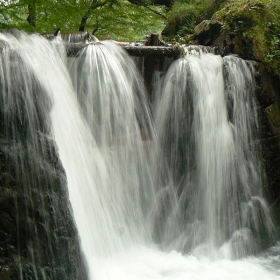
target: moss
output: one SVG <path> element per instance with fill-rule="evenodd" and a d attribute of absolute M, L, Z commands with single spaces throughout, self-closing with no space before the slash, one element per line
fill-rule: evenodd
<path fill-rule="evenodd" d="M 210 19 L 215 12 L 219 10 L 220 10 L 220 9 L 224 4 L 227 0 L 214 0 L 210 1 L 210 2 L 205 10 L 205 17 L 206 19 Z"/>
<path fill-rule="evenodd" d="M 192 34 L 195 26 L 202 21 L 204 17 L 204 13 L 207 6 L 210 1 L 196 0 L 175 0 L 173 5 L 168 15 L 168 24 L 164 30 L 162 34 L 167 38 L 176 37 L 174 38 L 178 39 L 186 34 Z"/>
<path fill-rule="evenodd" d="M 247 43 L 254 46 L 256 55 L 258 59 L 266 64 L 268 69 L 276 75 L 280 76 L 280 53 L 279 49 L 280 45 L 280 16 L 279 1 L 269 0 L 246 0 L 232 1 L 225 1 L 221 9 L 217 11 L 213 16 L 216 19 L 224 22 L 224 32 L 231 32 L 245 38 Z M 242 52 L 242 49 L 238 51 Z"/>
<path fill-rule="evenodd" d="M 210 1 L 188 0 L 175 0 L 169 15 L 168 24 L 163 33 L 163 35 L 174 38 L 181 41 L 187 34 L 193 33 L 195 26 L 205 19 L 215 20 L 223 23 L 223 27 L 221 31 L 221 37 L 226 37 L 235 38 L 232 42 L 234 45 L 234 52 L 246 58 L 255 59 L 265 63 L 268 70 L 274 74 L 280 77 L 280 1 L 270 0 L 214 0 Z M 250 51 L 253 55 L 246 56 Z"/>
<path fill-rule="evenodd" d="M 269 123 L 270 121 L 270 126 L 272 127 L 272 131 L 273 131 L 275 135 L 280 135 L 280 108 L 278 103 L 274 103 L 265 109 L 268 117 Z"/>

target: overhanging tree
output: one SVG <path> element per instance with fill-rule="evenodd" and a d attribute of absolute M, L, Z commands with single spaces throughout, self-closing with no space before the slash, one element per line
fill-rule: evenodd
<path fill-rule="evenodd" d="M 158 31 L 162 29 L 164 24 L 165 10 L 164 6 L 152 5 L 134 4 L 126 0 L 62 0 L 58 1 L 54 0 L 12 0 L 9 2 L 0 2 L 0 23 L 2 28 L 7 28 L 14 27 L 28 31 L 47 32 L 53 32 L 58 27 L 63 31 L 82 31 L 86 30 L 101 38 L 124 39 L 139 39 L 149 32 Z"/>

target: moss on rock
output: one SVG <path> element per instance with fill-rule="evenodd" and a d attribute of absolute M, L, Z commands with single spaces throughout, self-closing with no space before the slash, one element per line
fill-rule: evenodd
<path fill-rule="evenodd" d="M 162 35 L 172 36 L 176 39 L 182 42 L 192 44 L 214 45 L 218 47 L 221 54 L 235 53 L 246 59 L 253 59 L 264 63 L 270 72 L 280 77 L 280 1 L 268 0 L 221 0 L 203 1 L 195 0 L 191 1 L 175 0 L 174 4 L 169 15 L 169 21 Z M 189 35 L 190 33 L 194 34 L 194 39 Z"/>
<path fill-rule="evenodd" d="M 234 52 L 246 58 L 254 59 L 262 62 L 266 64 L 268 69 L 276 75 L 280 75 L 280 54 L 279 50 L 280 28 L 280 23 L 279 1 L 263 0 L 245 0 L 231 1 L 225 1 L 223 7 L 219 10 L 215 12 L 212 18 L 223 22 L 223 28 L 221 33 L 221 37 L 225 37 L 228 34 L 232 34 L 235 39 L 234 44 L 235 42 Z M 251 49 L 251 55 L 249 50 Z"/>

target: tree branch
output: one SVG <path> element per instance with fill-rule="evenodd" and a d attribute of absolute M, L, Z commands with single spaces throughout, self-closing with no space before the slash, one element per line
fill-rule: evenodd
<path fill-rule="evenodd" d="M 85 29 L 87 21 L 93 12 L 95 10 L 100 7 L 106 6 L 105 5 L 109 2 L 110 2 L 109 0 L 105 0 L 105 1 L 98 3 L 94 3 L 94 1 L 92 1 L 88 9 L 85 13 L 81 20 L 80 27 L 79 26 L 79 31 L 85 31 Z"/>
<path fill-rule="evenodd" d="M 160 1 L 161 1 L 161 5 L 163 5 L 168 6 L 169 0 L 151 0 L 153 1 L 147 0 L 128 0 L 130 3 L 147 8 L 147 9 L 156 14 L 160 16 L 165 19 L 167 19 L 167 17 L 161 13 L 151 8 L 151 6 L 155 4 L 155 2 Z M 167 4 L 162 4 L 162 3 L 166 3 Z"/>
<path fill-rule="evenodd" d="M 29 1 L 28 8 L 28 15 L 27 20 L 32 27 L 35 28 L 36 26 L 36 0 L 32 0 L 34 1 Z"/>
<path fill-rule="evenodd" d="M 159 12 L 155 10 L 154 10 L 149 6 L 142 6 L 144 7 L 151 11 L 152 12 L 160 16 L 165 19 L 167 19 L 167 17 Z"/>

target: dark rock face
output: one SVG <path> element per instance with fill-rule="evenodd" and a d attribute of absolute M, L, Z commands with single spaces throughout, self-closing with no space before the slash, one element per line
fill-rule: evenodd
<path fill-rule="evenodd" d="M 1 146 L 0 151 L 1 186 L 0 207 L 0 241 L 0 278 L 4 280 L 25 279 L 86 279 L 86 275 L 81 253 L 79 247 L 78 237 L 70 210 L 65 182 L 63 179 L 63 173 L 58 164 L 56 169 L 50 168 L 51 161 L 43 160 L 40 162 L 31 161 L 28 154 L 31 150 L 21 145 Z M 54 147 L 50 146 L 47 148 L 51 151 Z M 20 159 L 16 153 L 21 153 Z M 19 158 L 22 162 L 18 162 Z"/>
<path fill-rule="evenodd" d="M 28 71 L 18 56 L 8 49 L 1 51 L 0 98 L 0 218 L 0 280 L 7 280 L 23 279 L 28 280 L 75 280 L 82 280 L 87 279 L 86 270 L 79 244 L 79 240 L 69 203 L 65 177 L 63 169 L 58 159 L 55 145 L 49 135 L 49 114 L 52 104 L 44 90 L 40 85 L 33 74 Z"/>
<path fill-rule="evenodd" d="M 264 66 L 265 65 L 260 64 L 258 68 L 258 74 L 256 78 L 257 84 L 257 95 L 260 106 L 261 116 L 261 142 L 263 151 L 263 155 L 267 171 L 267 175 L 269 184 L 269 191 L 272 201 L 279 205 L 280 193 L 280 95 L 279 97 L 280 80 L 276 77 L 274 77 L 268 73 Z"/>
<path fill-rule="evenodd" d="M 194 28 L 194 38 L 199 42 L 197 43 L 202 44 L 208 46 L 212 45 L 214 41 L 218 38 L 219 38 L 222 25 L 223 24 L 218 21 L 214 20 L 204 20 Z"/>
<path fill-rule="evenodd" d="M 195 27 L 194 32 L 193 43 L 209 46 L 214 46 L 217 48 L 217 52 L 222 55 L 234 54 L 238 54 L 241 58 L 249 60 L 261 61 L 261 59 L 256 42 L 252 41 L 248 38 L 243 36 L 243 30 L 238 26 L 233 25 L 230 29 L 225 25 L 221 22 L 214 19 L 211 20 L 205 20 L 203 21 Z M 246 28 L 243 25 L 242 28 Z M 238 25 L 238 23 L 235 24 Z"/>

